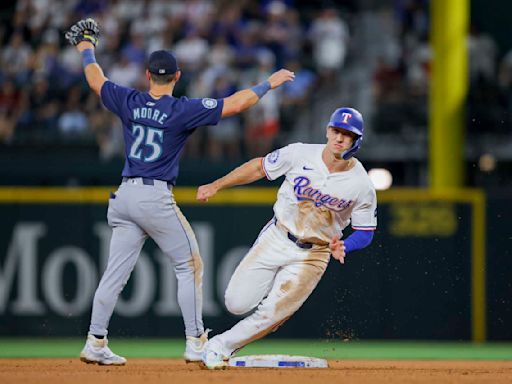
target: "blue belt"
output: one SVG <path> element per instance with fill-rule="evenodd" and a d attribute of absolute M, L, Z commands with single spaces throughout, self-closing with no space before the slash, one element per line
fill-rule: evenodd
<path fill-rule="evenodd" d="M 141 178 L 144 185 L 150 185 L 154 186 L 155 184 L 155 180 L 151 178 L 141 177 L 123 177 L 122 180 L 122 182 L 126 182 L 130 179 Z M 168 188 L 174 187 L 173 186 L 173 184 L 171 182 L 167 182 L 167 184 Z"/>
<path fill-rule="evenodd" d="M 287 232 L 287 235 L 288 239 L 295 243 L 298 247 L 305 249 L 310 249 L 314 246 L 313 245 L 312 243 L 305 242 L 301 242 L 299 239 L 289 232 Z"/>
<path fill-rule="evenodd" d="M 313 243 L 305 242 L 300 241 L 297 237 L 290 233 L 290 232 L 287 231 L 286 230 L 288 239 L 292 241 L 296 245 L 301 248 L 304 249 L 310 249 L 312 248 L 314 244 Z M 274 223 L 277 227 L 277 218 L 274 218 Z"/>

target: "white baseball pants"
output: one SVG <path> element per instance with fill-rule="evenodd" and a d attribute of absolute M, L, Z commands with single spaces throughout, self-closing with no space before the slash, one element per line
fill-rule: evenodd
<path fill-rule="evenodd" d="M 234 352 L 251 342 L 261 338 L 275 330 L 299 309 L 315 288 L 326 269 L 330 258 L 330 252 L 327 246 L 314 246 L 310 249 L 304 249 L 300 248 L 288 238 L 284 230 L 276 226 L 273 220 L 264 227 L 254 245 L 236 269 L 228 285 L 225 295 L 225 303 L 228 310 L 234 314 L 242 315 L 258 307 L 252 314 L 239 322 L 232 328 L 210 340 L 210 347 L 228 357 Z"/>

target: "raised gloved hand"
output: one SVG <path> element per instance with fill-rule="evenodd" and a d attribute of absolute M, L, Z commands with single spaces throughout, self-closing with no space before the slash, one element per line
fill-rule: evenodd
<path fill-rule="evenodd" d="M 65 34 L 65 38 L 74 46 L 78 45 L 81 41 L 87 41 L 91 43 L 95 46 L 98 44 L 100 31 L 99 30 L 98 24 L 95 20 L 91 18 L 87 18 L 79 21 L 72 25 L 69 30 Z"/>

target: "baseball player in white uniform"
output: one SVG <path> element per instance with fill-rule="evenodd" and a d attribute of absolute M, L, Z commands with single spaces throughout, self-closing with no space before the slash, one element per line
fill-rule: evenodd
<path fill-rule="evenodd" d="M 277 201 L 274 206 L 274 217 L 264 226 L 253 246 L 234 272 L 225 293 L 225 303 L 228 310 L 234 314 L 241 315 L 257 308 L 254 312 L 230 329 L 212 338 L 206 345 L 203 355 L 203 362 L 208 369 L 224 368 L 229 358 L 239 349 L 275 330 L 301 306 L 313 291 L 325 271 L 331 256 L 343 264 L 347 253 L 366 247 L 371 243 L 377 222 L 375 190 L 362 164 L 353 156 L 361 146 L 363 134 L 363 120 L 361 114 L 353 108 L 339 108 L 332 115 L 327 128 L 327 144 L 291 144 L 260 158 L 253 159 L 212 183 L 199 187 L 197 194 L 197 200 L 206 201 L 222 189 L 250 183 L 266 176 L 270 181 L 284 175 L 285 179 L 278 192 Z M 354 232 L 342 241 L 343 231 L 351 223 Z"/>

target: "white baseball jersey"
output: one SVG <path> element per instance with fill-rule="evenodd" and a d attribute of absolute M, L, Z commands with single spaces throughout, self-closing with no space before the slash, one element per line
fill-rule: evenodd
<path fill-rule="evenodd" d="M 269 180 L 274 180 L 285 174 L 285 179 L 278 192 L 277 200 L 274 206 L 274 212 L 278 222 L 301 241 L 323 244 L 329 243 L 333 236 L 342 236 L 342 231 L 351 221 L 353 229 L 364 230 L 374 230 L 377 225 L 377 205 L 375 189 L 366 171 L 360 162 L 355 158 L 356 163 L 351 169 L 341 172 L 330 173 L 322 158 L 322 153 L 326 144 L 311 144 L 295 143 L 274 151 L 263 158 L 263 168 Z"/>

